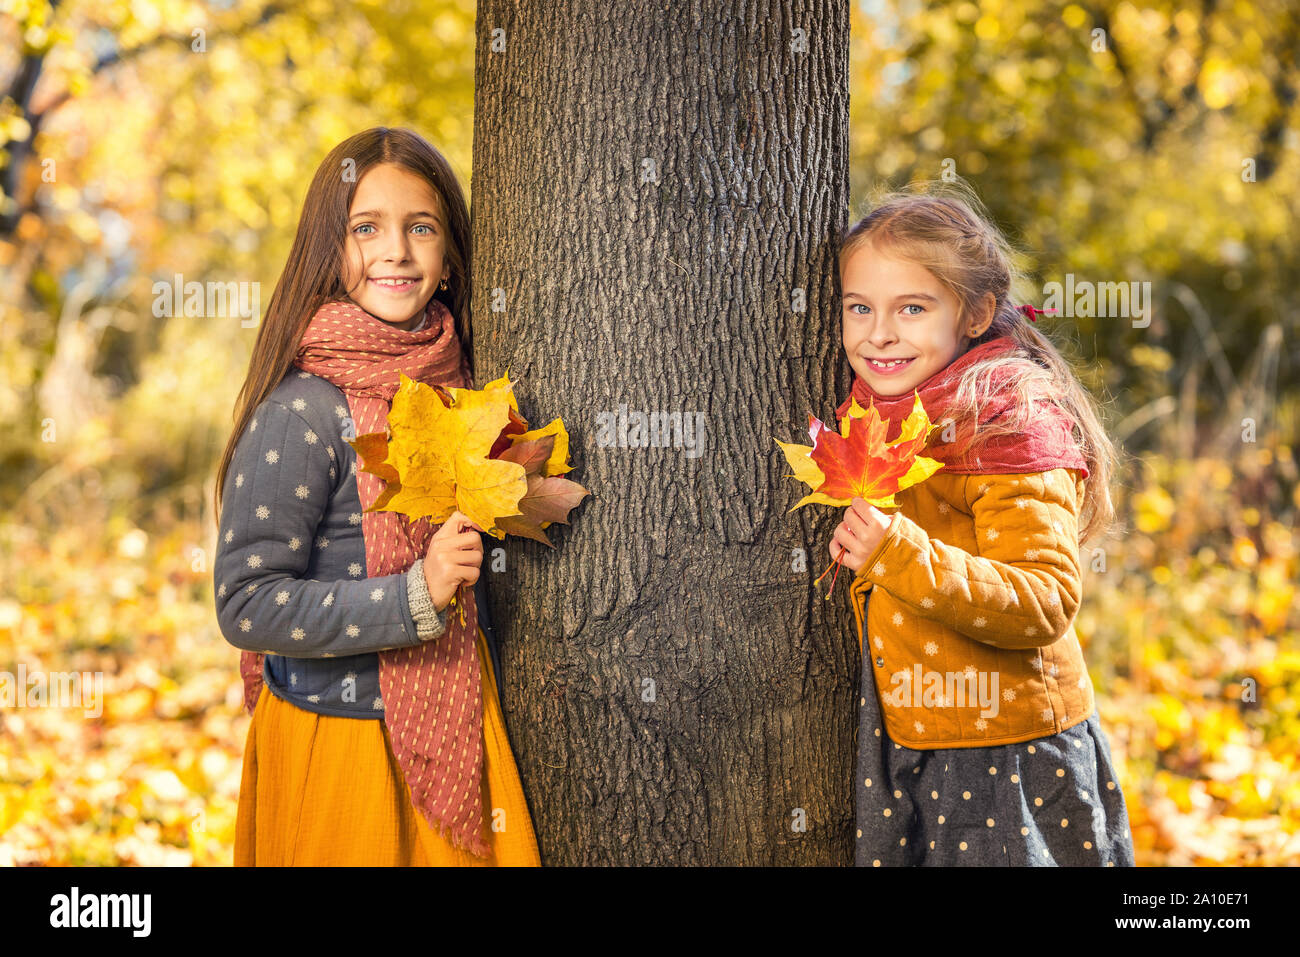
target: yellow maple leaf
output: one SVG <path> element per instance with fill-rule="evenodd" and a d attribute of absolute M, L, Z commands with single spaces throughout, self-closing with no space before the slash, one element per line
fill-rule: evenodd
<path fill-rule="evenodd" d="M 509 421 L 514 401 L 507 376 L 492 382 L 480 390 L 456 388 L 446 390 L 452 399 L 449 406 L 434 389 L 401 375 L 388 420 L 392 435 L 388 444 L 387 461 L 400 475 L 401 488 L 379 509 L 398 512 L 413 518 L 427 518 L 439 525 L 457 509 L 494 537 L 503 538 L 505 533 L 496 527 L 498 518 L 521 515 L 518 503 L 529 491 L 524 467 L 516 463 L 489 458 L 489 452 Z"/>

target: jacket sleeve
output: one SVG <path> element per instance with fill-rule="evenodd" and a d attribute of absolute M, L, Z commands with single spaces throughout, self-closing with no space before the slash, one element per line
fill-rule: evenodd
<path fill-rule="evenodd" d="M 938 622 L 970 638 L 998 648 L 1022 649 L 1048 645 L 1066 635 L 1080 605 L 1082 588 L 1077 539 L 1078 500 L 1074 473 L 1063 468 L 1045 472 L 1013 475 L 974 476 L 966 483 L 968 502 L 974 518 L 978 555 L 940 541 L 900 512 L 894 514 L 883 541 L 859 571 L 854 581 L 881 587 L 921 617 Z"/>
<path fill-rule="evenodd" d="M 261 404 L 237 446 L 226 477 L 214 569 L 215 602 L 220 630 L 227 641 L 238 649 L 301 658 L 338 657 L 414 645 L 442 633 L 444 617 L 437 614 L 423 591 L 422 561 L 412 566 L 420 581 L 413 581 L 410 571 L 378 577 L 323 581 L 305 578 L 321 521 L 335 485 L 325 444 L 302 416 L 276 400 L 268 400 Z"/>

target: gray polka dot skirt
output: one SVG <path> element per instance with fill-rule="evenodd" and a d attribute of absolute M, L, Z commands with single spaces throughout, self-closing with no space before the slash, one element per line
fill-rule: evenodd
<path fill-rule="evenodd" d="M 980 748 L 909 749 L 892 742 L 885 730 L 871 668 L 863 669 L 855 780 L 857 866 L 1134 866 L 1127 810 L 1106 739 L 1096 714 L 1061 733 L 1015 744 Z"/>

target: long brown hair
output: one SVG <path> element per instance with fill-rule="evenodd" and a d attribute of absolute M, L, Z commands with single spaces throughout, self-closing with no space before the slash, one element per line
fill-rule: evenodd
<path fill-rule="evenodd" d="M 445 257 L 450 273 L 447 290 L 436 290 L 433 296 L 449 308 L 454 318 L 456 330 L 473 374 L 474 362 L 472 335 L 469 321 L 471 242 L 469 212 L 459 182 L 444 155 L 420 135 L 405 128 L 375 127 L 350 137 L 332 150 L 318 167 L 306 195 L 298 227 L 286 264 L 270 299 L 252 351 L 248 373 L 234 406 L 234 427 L 223 452 L 216 478 L 215 513 L 219 525 L 225 478 L 236 447 L 254 411 L 289 372 L 304 331 L 320 305 L 349 297 L 343 280 L 349 211 L 358 181 L 377 164 L 394 164 L 426 180 L 440 201 L 446 229 Z"/>
<path fill-rule="evenodd" d="M 1085 480 L 1079 544 L 1106 530 L 1116 518 L 1109 488 L 1117 457 L 1116 447 L 1102 425 L 1094 401 L 1056 345 L 1021 313 L 1016 287 L 1026 285 L 1026 277 L 1015 265 L 1015 252 L 967 184 L 919 183 L 911 190 L 876 193 L 871 202 L 871 212 L 846 230 L 839 247 L 840 274 L 851 253 L 867 244 L 878 245 L 931 271 L 960 301 L 962 318 L 979 314 L 990 293 L 995 301 L 994 317 L 988 329 L 968 343 L 968 349 L 1005 335 L 1013 339 L 1019 348 L 1001 357 L 974 364 L 960 378 L 948 414 L 978 423 L 980 408 L 1004 370 L 1009 372 L 1015 393 L 1014 412 L 988 423 L 982 431 L 977 426 L 970 447 L 975 450 L 997 435 L 1022 432 L 1036 401 L 1051 401 L 1070 417 L 1090 476 Z"/>

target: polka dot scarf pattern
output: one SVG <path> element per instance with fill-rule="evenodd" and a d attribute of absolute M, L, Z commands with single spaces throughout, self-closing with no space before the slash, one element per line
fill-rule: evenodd
<path fill-rule="evenodd" d="M 435 829 L 457 846 L 480 856 L 487 856 L 481 788 L 483 768 L 481 669 L 476 647 L 477 613 L 473 589 L 461 588 L 459 600 L 465 619 L 450 610 L 444 635 L 412 647 L 379 652 L 379 678 L 385 723 L 414 805 Z M 451 387 L 472 387 L 469 368 L 450 312 L 443 303 L 431 298 L 423 327 L 409 332 L 390 325 L 347 300 L 326 303 L 315 313 L 302 338 L 294 366 L 329 380 L 345 393 L 357 435 L 386 430 L 387 416 L 402 373 L 417 381 Z M 436 527 L 425 518 L 413 522 L 395 512 L 362 512 L 368 578 L 403 572 L 424 555 Z M 240 656 L 247 701 L 255 702 L 261 685 L 261 656 L 246 651 Z M 356 476 L 362 508 L 369 508 L 385 487 L 383 479 L 357 469 Z"/>

